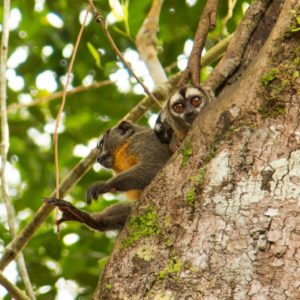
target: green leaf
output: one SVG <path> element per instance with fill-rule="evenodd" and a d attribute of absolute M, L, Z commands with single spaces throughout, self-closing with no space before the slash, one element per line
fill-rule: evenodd
<path fill-rule="evenodd" d="M 125 0 L 124 2 L 123 0 L 121 5 L 123 10 L 124 17 L 124 21 L 126 32 L 129 37 L 131 36 L 130 32 L 129 21 L 129 13 L 128 9 L 129 5 L 129 0 Z"/>
<path fill-rule="evenodd" d="M 291 32 L 296 32 L 300 31 L 300 27 L 296 28 L 291 29 Z"/>
<path fill-rule="evenodd" d="M 99 53 L 95 47 L 89 42 L 88 41 L 87 46 L 96 63 L 96 66 L 99 67 L 101 66 L 101 58 Z"/>

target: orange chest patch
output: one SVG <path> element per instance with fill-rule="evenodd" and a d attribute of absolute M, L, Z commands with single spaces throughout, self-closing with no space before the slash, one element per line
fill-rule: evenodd
<path fill-rule="evenodd" d="M 117 148 L 114 154 L 114 164 L 113 168 L 116 172 L 120 172 L 128 170 L 130 168 L 138 163 L 138 159 L 136 156 L 128 154 L 128 149 L 129 143 L 126 143 Z"/>
<path fill-rule="evenodd" d="M 140 196 L 142 192 L 142 190 L 131 190 L 125 193 L 129 201 L 133 201 L 137 200 Z"/>

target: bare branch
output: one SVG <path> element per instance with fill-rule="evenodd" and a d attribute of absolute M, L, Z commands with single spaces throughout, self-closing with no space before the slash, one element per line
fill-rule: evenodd
<path fill-rule="evenodd" d="M 226 15 L 222 21 L 223 26 L 224 28 L 227 24 L 227 23 L 231 18 L 232 17 L 234 8 L 237 1 L 238 0 L 227 0 L 228 4 L 228 10 Z"/>
<path fill-rule="evenodd" d="M 9 26 L 10 0 L 4 0 L 4 13 L 2 34 L 1 45 L 1 54 L 0 63 L 1 67 L 0 72 L 0 91 L 1 113 L 1 126 L 2 130 L 1 151 L 1 194 L 5 204 L 7 215 L 7 221 L 10 233 L 13 239 L 16 235 L 15 214 L 14 208 L 11 203 L 9 198 L 8 191 L 8 186 L 6 181 L 6 177 L 5 173 L 7 161 L 7 155 L 9 148 L 9 130 L 7 117 L 6 98 L 7 100 L 6 79 L 7 58 L 8 50 L 9 30 Z M 23 254 L 21 253 L 17 258 L 17 263 L 21 277 L 25 285 L 25 287 L 31 299 L 35 299 L 35 296 L 33 290 L 26 267 L 26 266 Z"/>
<path fill-rule="evenodd" d="M 138 33 L 136 39 L 136 45 L 142 59 L 144 60 L 155 83 L 157 85 L 161 84 L 167 81 L 167 77 L 165 72 L 158 58 L 157 51 L 157 35 L 159 23 L 159 18 L 163 1 L 164 0 L 153 0 L 151 8 Z"/>
<path fill-rule="evenodd" d="M 219 42 L 211 48 L 209 50 L 203 57 L 202 60 L 202 67 L 208 66 L 209 65 L 215 62 L 224 55 L 224 54 L 233 35 L 234 34 L 231 34 Z M 170 72 L 173 68 L 177 67 L 177 61 L 173 63 L 165 68 L 166 73 L 167 72 Z"/>
<path fill-rule="evenodd" d="M 257 0 L 250 6 L 245 15 L 245 16 L 239 25 L 229 45 L 225 55 L 220 62 L 213 71 L 207 80 L 206 85 L 212 92 L 216 93 L 219 88 L 226 80 L 237 68 L 240 64 L 246 47 L 251 36 L 251 35 L 257 26 L 260 21 L 262 16 L 266 10 L 271 0 Z"/>
<path fill-rule="evenodd" d="M 91 8 L 88 4 L 86 11 L 86 13 L 76 40 L 75 46 L 72 55 L 67 74 L 67 78 L 66 83 L 64 87 L 62 101 L 61 105 L 58 112 L 55 124 L 54 135 L 55 159 L 56 189 L 56 197 L 58 198 L 60 197 L 59 192 L 59 172 L 58 151 L 58 134 L 57 132 L 60 121 L 62 111 L 63 111 L 66 99 L 67 91 L 68 86 L 71 78 L 71 74 L 73 66 L 78 49 L 79 45 L 82 35 L 87 19 L 89 12 Z M 58 228 L 59 231 L 59 225 L 57 228 Z"/>
<path fill-rule="evenodd" d="M 215 26 L 216 18 L 216 13 L 218 5 L 219 0 L 207 0 L 206 4 L 199 22 L 196 34 L 195 35 L 194 43 L 192 51 L 188 61 L 188 65 L 186 69 L 183 73 L 177 85 L 178 88 L 184 85 L 191 79 L 194 86 L 199 86 L 200 84 L 201 57 L 202 51 L 204 47 L 205 43 L 209 30 Z"/>
<path fill-rule="evenodd" d="M 37 105 L 39 105 L 61 98 L 63 95 L 64 91 L 60 91 L 47 96 L 39 98 L 38 98 L 34 100 L 29 103 L 15 103 L 8 106 L 7 109 L 8 112 L 13 112 L 20 109 Z M 106 81 L 97 82 L 93 82 L 91 85 L 87 86 L 81 85 L 76 87 L 71 90 L 67 91 L 67 96 L 73 95 L 79 93 L 91 90 L 91 89 L 95 89 L 110 85 L 112 85 L 114 82 L 110 80 L 104 80 Z"/>
<path fill-rule="evenodd" d="M 10 295 L 16 299 L 21 300 L 29 300 L 31 299 L 27 297 L 25 293 L 16 286 L 9 281 L 3 274 L 0 270 L 0 283 L 10 294 Z"/>
<path fill-rule="evenodd" d="M 34 234 L 47 218 L 53 209 L 53 206 L 43 204 L 25 227 L 5 249 L 2 257 L 0 261 L 0 270 L 3 270 L 18 254 L 25 246 L 29 240 L 33 237 Z M 60 185 L 59 194 L 63 198 L 71 189 L 85 174 L 91 167 L 95 161 L 96 157 L 96 149 L 94 149 L 73 168 L 67 175 Z M 122 120 L 129 120 L 133 122 L 137 121 L 150 109 L 154 106 L 153 100 L 148 97 L 144 97 Z M 155 92 L 156 97 L 163 103 L 175 87 L 182 73 L 179 72 L 162 85 L 157 88 Z M 212 49 L 203 57 L 203 62 L 212 58 L 211 51 L 216 51 Z M 55 197 L 55 191 L 53 191 L 49 198 Z"/>
<path fill-rule="evenodd" d="M 140 78 L 136 75 L 132 67 L 131 66 L 125 59 L 115 43 L 108 30 L 107 25 L 101 12 L 98 11 L 93 3 L 93 0 L 88 0 L 93 10 L 95 15 L 96 21 L 101 27 L 111 46 L 113 50 L 120 59 L 131 73 L 137 81 L 143 88 L 146 94 L 151 98 L 152 98 L 155 103 L 161 108 L 161 104 L 151 92 L 144 84 Z"/>

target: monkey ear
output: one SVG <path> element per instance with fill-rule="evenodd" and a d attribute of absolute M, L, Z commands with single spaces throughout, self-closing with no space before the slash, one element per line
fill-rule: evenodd
<path fill-rule="evenodd" d="M 132 135 L 135 131 L 132 123 L 131 123 L 127 121 L 123 121 L 118 125 L 118 129 L 121 131 L 122 135 L 126 134 L 127 136 Z"/>

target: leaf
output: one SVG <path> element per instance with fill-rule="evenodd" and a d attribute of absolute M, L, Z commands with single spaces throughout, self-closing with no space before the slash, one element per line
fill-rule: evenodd
<path fill-rule="evenodd" d="M 101 58 L 99 53 L 95 47 L 89 42 L 87 42 L 87 46 L 91 54 L 95 60 L 97 68 L 98 67 L 102 66 L 101 65 Z"/>
<path fill-rule="evenodd" d="M 291 29 L 291 32 L 296 32 L 300 31 L 300 27 L 296 28 Z"/>
<path fill-rule="evenodd" d="M 296 18 L 298 23 L 300 26 L 300 16 L 299 16 L 297 17 Z"/>
<path fill-rule="evenodd" d="M 129 21 L 129 13 L 128 8 L 129 4 L 129 0 L 125 0 L 124 2 L 123 0 L 121 5 L 123 10 L 124 17 L 124 21 L 126 32 L 129 37 L 131 36 L 130 32 Z"/>

